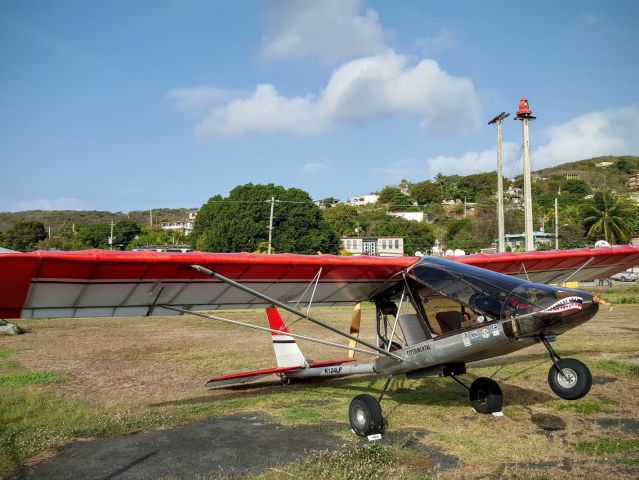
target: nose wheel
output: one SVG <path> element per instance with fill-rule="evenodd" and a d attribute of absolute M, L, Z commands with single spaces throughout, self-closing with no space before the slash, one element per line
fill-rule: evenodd
<path fill-rule="evenodd" d="M 553 392 L 560 397 L 567 400 L 575 400 L 583 397 L 589 392 L 592 385 L 592 376 L 587 366 L 578 360 L 570 358 L 557 360 L 548 373 L 548 383 Z"/>
<path fill-rule="evenodd" d="M 548 382 L 551 389 L 555 394 L 561 398 L 568 400 L 575 400 L 583 397 L 590 391 L 592 384 L 592 375 L 589 369 L 585 364 L 578 360 L 570 358 L 561 359 L 549 343 L 543 334 L 540 338 L 548 350 L 553 364 L 549 370 L 548 375 Z"/>

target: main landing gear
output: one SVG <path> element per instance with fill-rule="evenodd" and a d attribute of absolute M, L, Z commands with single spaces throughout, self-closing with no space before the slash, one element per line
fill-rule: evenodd
<path fill-rule="evenodd" d="M 388 378 L 378 399 L 368 394 L 361 394 L 356 396 L 351 402 L 349 409 L 349 421 L 353 432 L 360 436 L 365 437 L 384 433 L 385 427 L 385 421 L 382 412 L 380 403 L 384 396 L 388 388 L 393 377 Z"/>
<path fill-rule="evenodd" d="M 448 375 L 445 370 L 444 375 L 450 377 L 469 391 L 469 397 L 472 408 L 478 413 L 489 414 L 501 412 L 503 405 L 503 393 L 497 382 L 487 377 L 479 377 L 472 382 L 470 387 L 467 386 L 456 377 L 456 372 L 450 372 Z M 464 368 L 462 373 L 466 373 Z"/>
<path fill-rule="evenodd" d="M 592 385 L 592 376 L 590 371 L 585 364 L 575 359 L 570 358 L 562 359 L 554 350 L 545 336 L 541 335 L 540 338 L 549 353 L 553 364 L 548 373 L 548 382 L 550 387 L 555 394 L 560 397 L 567 400 L 575 400 L 583 397 L 589 392 Z"/>

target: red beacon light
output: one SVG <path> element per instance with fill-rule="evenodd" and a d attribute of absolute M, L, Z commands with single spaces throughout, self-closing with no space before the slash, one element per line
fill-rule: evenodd
<path fill-rule="evenodd" d="M 514 120 L 524 120 L 522 119 L 534 120 L 536 117 L 533 116 L 530 108 L 529 103 L 526 97 L 522 97 L 519 102 L 519 106 Z"/>
<path fill-rule="evenodd" d="M 532 112 L 530 108 L 529 103 L 526 97 L 522 97 L 519 102 L 519 107 L 517 111 L 517 115 L 530 115 L 533 113 Z"/>

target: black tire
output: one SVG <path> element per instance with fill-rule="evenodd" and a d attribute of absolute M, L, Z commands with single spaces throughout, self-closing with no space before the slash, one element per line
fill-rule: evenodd
<path fill-rule="evenodd" d="M 567 358 L 556 361 L 558 365 L 564 374 L 562 376 L 553 365 L 548 372 L 548 382 L 550 387 L 555 394 L 560 397 L 567 400 L 575 400 L 583 397 L 589 392 L 592 385 L 592 376 L 590 371 L 586 365 L 576 359 Z"/>
<path fill-rule="evenodd" d="M 384 429 L 384 421 L 380 404 L 375 398 L 367 394 L 360 394 L 351 401 L 349 409 L 349 419 L 352 430 L 358 435 L 364 437 L 375 434 L 383 433 Z"/>
<path fill-rule="evenodd" d="M 500 412 L 503 406 L 503 394 L 497 382 L 489 378 L 481 377 L 472 382 L 469 392 L 469 396 L 472 407 L 479 413 L 487 414 L 495 412 Z"/>

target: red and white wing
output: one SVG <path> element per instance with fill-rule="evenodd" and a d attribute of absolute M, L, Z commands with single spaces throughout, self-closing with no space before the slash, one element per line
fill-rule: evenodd
<path fill-rule="evenodd" d="M 313 298 L 313 305 L 324 306 L 355 303 L 370 299 L 375 293 L 401 280 L 400 272 L 417 261 L 418 257 L 346 257 L 327 255 L 310 256 L 286 254 L 273 255 L 201 253 L 115 252 L 100 250 L 74 252 L 0 253 L 0 318 L 176 315 L 175 311 L 161 308 L 165 305 L 194 310 L 264 307 L 270 306 L 259 298 L 199 273 L 190 266 L 196 264 L 218 272 L 282 302 L 305 304 L 311 296 L 303 294 L 315 278 L 319 277 Z M 571 274 L 573 280 L 605 278 L 639 263 L 639 248 L 627 246 L 539 252 L 468 255 L 451 259 L 502 273 L 527 277 L 538 283 L 552 283 L 566 280 Z"/>
<path fill-rule="evenodd" d="M 599 278 L 605 278 L 639 264 L 639 247 L 622 246 L 565 250 L 537 251 L 521 253 L 477 254 L 458 257 L 446 257 L 453 260 L 505 274 L 528 278 L 532 281 L 538 283 L 549 284 L 562 282 L 569 278 L 574 281 L 581 281 Z"/>
<path fill-rule="evenodd" d="M 257 297 L 197 272 L 191 265 L 197 264 L 240 282 L 279 301 L 295 304 L 308 302 L 310 294 L 303 295 L 315 278 L 319 276 L 312 304 L 326 306 L 358 302 L 370 298 L 373 293 L 391 283 L 402 280 L 395 275 L 416 261 L 415 257 L 347 257 L 327 255 L 310 256 L 286 254 L 273 255 L 201 253 L 116 252 L 100 250 L 56 252 L 10 253 L 0 255 L 0 318 L 126 316 L 175 315 L 175 311 L 161 308 L 166 305 L 195 310 L 264 307 L 270 306 Z"/>

